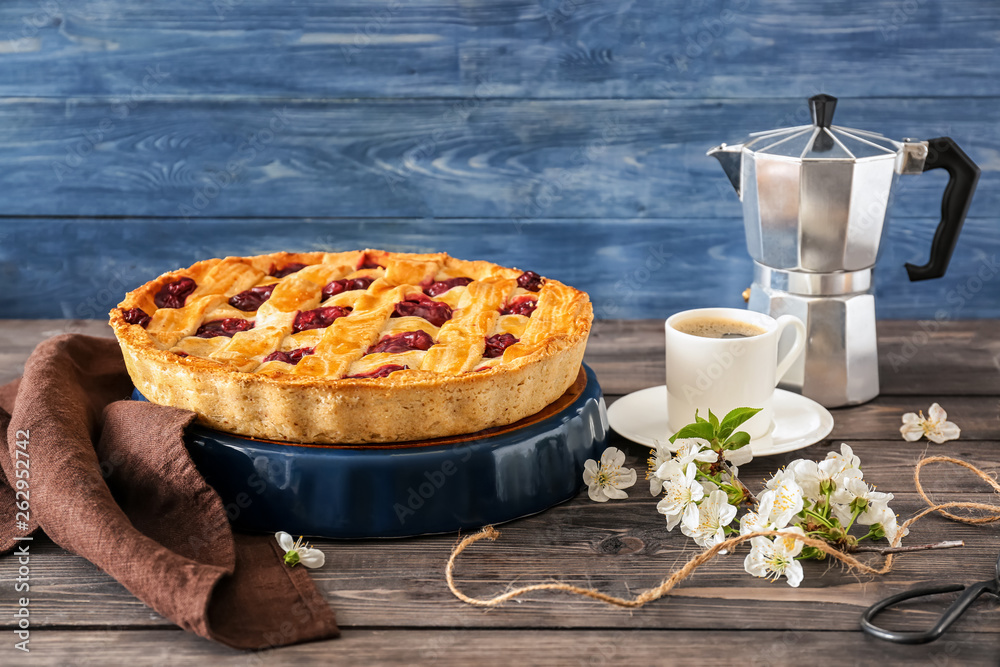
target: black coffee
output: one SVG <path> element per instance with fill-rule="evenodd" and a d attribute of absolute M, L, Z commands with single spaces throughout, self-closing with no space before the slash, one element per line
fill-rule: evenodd
<path fill-rule="evenodd" d="M 767 330 L 757 325 L 747 322 L 730 318 L 711 316 L 689 318 L 673 325 L 676 330 L 686 334 L 709 338 L 745 338 L 765 334 Z"/>

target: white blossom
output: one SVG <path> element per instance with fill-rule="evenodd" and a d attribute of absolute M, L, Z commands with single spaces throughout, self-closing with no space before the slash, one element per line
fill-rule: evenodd
<path fill-rule="evenodd" d="M 860 473 L 861 459 L 854 454 L 852 448 L 845 443 L 841 443 L 841 454 L 832 451 L 827 453 L 826 461 L 834 461 L 836 464 L 830 464 L 833 476 L 839 476 L 853 469 L 857 469 Z"/>
<path fill-rule="evenodd" d="M 754 532 L 773 529 L 770 521 L 774 500 L 774 491 L 768 490 L 762 493 L 758 498 L 758 502 L 757 509 L 749 511 L 740 519 L 740 534 L 745 535 Z"/>
<path fill-rule="evenodd" d="M 693 527 L 681 524 L 682 533 L 692 538 L 701 546 L 707 548 L 725 540 L 725 527 L 729 526 L 735 517 L 738 509 L 734 506 L 729 504 L 726 493 L 720 489 L 712 492 L 706 499 L 702 500 L 698 507 L 699 515 L 697 524 Z"/>
<path fill-rule="evenodd" d="M 651 495 L 655 497 L 661 493 L 663 480 L 656 473 L 663 464 L 673 460 L 673 454 L 669 448 L 667 442 L 662 444 L 657 441 L 648 460 L 648 465 L 647 478 L 649 481 Z"/>
<path fill-rule="evenodd" d="M 855 512 L 859 510 L 863 511 L 874 504 L 886 504 L 894 498 L 892 494 L 875 491 L 873 486 L 870 486 L 861 479 L 848 479 L 843 486 L 835 491 L 832 497 L 832 510 L 837 519 L 846 527 L 850 523 Z"/>
<path fill-rule="evenodd" d="M 752 575 L 776 580 L 781 576 L 785 576 L 789 585 L 793 587 L 798 587 L 803 579 L 803 571 L 801 563 L 795 559 L 801 552 L 804 545 L 798 540 L 793 537 L 777 537 L 773 540 L 767 537 L 762 536 L 751 539 L 752 548 L 744 562 L 745 570 Z M 782 531 L 804 535 L 803 530 L 797 526 L 782 529 Z"/>
<path fill-rule="evenodd" d="M 735 467 L 745 465 L 753 460 L 753 454 L 750 445 L 748 444 L 737 449 L 724 451 L 724 457 L 729 465 Z"/>
<path fill-rule="evenodd" d="M 686 469 L 682 471 L 679 466 L 673 467 L 671 462 L 660 468 L 667 475 L 662 483 L 664 498 L 657 503 L 657 510 L 667 518 L 667 530 L 671 530 L 680 523 L 690 528 L 696 527 L 699 519 L 699 512 L 697 503 L 704 497 L 704 492 L 700 483 L 695 480 L 697 470 L 695 462 L 689 463 Z"/>
<path fill-rule="evenodd" d="M 959 427 L 953 422 L 947 421 L 947 412 L 937 403 L 933 403 L 928 410 L 928 417 L 924 418 L 922 411 L 918 414 L 912 413 L 903 414 L 902 420 L 903 424 L 900 429 L 903 438 L 908 441 L 917 441 L 924 435 L 931 441 L 938 444 L 959 438 L 961 432 Z"/>
<path fill-rule="evenodd" d="M 819 463 L 804 459 L 798 460 L 789 465 L 793 472 L 795 481 L 802 489 L 806 497 L 815 501 L 825 497 L 824 489 L 828 488 L 834 491 L 852 478 L 862 479 L 864 473 L 858 468 L 845 466 L 844 457 L 834 455 L 836 458 L 829 458 Z"/>
<path fill-rule="evenodd" d="M 740 533 L 744 535 L 763 530 L 780 530 L 787 526 L 798 513 L 802 511 L 804 504 L 804 498 L 802 490 L 793 479 L 789 478 L 760 494 L 756 511 L 750 511 L 743 516 L 740 521 Z"/>
<path fill-rule="evenodd" d="M 875 502 L 870 504 L 867 510 L 858 516 L 857 523 L 861 525 L 867 525 L 873 527 L 878 526 L 884 534 L 885 538 L 889 541 L 890 545 L 894 545 L 897 537 L 901 538 L 906 536 L 910 532 L 907 528 L 900 533 L 900 527 L 898 526 L 896 514 L 889 508 L 887 502 Z"/>
<path fill-rule="evenodd" d="M 801 459 L 794 461 L 786 467 L 780 469 L 766 482 L 765 487 L 768 489 L 772 489 L 779 485 L 786 480 L 796 481 L 794 466 L 802 460 Z"/>
<path fill-rule="evenodd" d="M 771 488 L 767 493 L 773 494 L 773 499 L 768 520 L 771 525 L 779 529 L 788 525 L 796 515 L 802 511 L 804 504 L 804 493 L 799 484 L 793 480 L 787 479 Z"/>
<path fill-rule="evenodd" d="M 308 568 L 317 568 L 323 566 L 325 562 L 325 554 L 320 550 L 312 547 L 308 543 L 304 543 L 301 535 L 297 540 L 293 540 L 292 536 L 285 532 L 277 532 L 275 536 L 279 545 L 285 552 L 283 561 L 291 567 L 299 563 Z"/>
<path fill-rule="evenodd" d="M 719 486 L 710 480 L 702 479 L 700 483 L 702 487 L 704 495 L 707 496 L 714 492 L 714 491 L 719 490 Z"/>
<path fill-rule="evenodd" d="M 635 470 L 622 467 L 626 458 L 624 452 L 613 447 L 609 447 L 602 453 L 600 465 L 593 459 L 588 459 L 585 463 L 583 477 L 584 483 L 588 485 L 588 493 L 591 500 L 598 502 L 605 502 L 610 498 L 619 499 L 626 498 L 628 494 L 621 489 L 630 487 L 635 484 L 637 477 Z"/>
<path fill-rule="evenodd" d="M 701 438 L 685 438 L 676 440 L 674 444 L 676 451 L 676 457 L 682 468 L 686 468 L 687 464 L 693 461 L 705 463 L 715 463 L 718 459 L 718 453 L 712 450 L 709 442 Z"/>

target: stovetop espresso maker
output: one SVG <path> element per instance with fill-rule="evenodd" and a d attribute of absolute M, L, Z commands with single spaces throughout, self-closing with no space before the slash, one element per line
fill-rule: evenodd
<path fill-rule="evenodd" d="M 875 312 L 871 277 L 886 224 L 886 213 L 898 176 L 942 168 L 950 174 L 943 196 L 941 220 L 934 236 L 927 265 L 905 264 L 911 281 L 941 277 L 947 269 L 981 171 L 951 138 L 894 141 L 876 133 L 831 125 L 837 98 L 818 94 L 809 100 L 813 124 L 756 133 L 740 144 L 723 144 L 707 152 L 720 162 L 742 201 L 747 247 L 755 265 L 748 308 L 773 316 L 796 314 L 807 326 L 806 350 L 780 384 L 830 407 L 863 403 L 879 394 Z"/>

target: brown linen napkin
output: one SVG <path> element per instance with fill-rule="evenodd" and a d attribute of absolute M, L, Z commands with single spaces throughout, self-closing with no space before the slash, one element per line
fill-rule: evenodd
<path fill-rule="evenodd" d="M 7 434 L 7 447 L 0 447 L 0 464 L 6 477 L 0 485 L 0 554 L 27 543 L 14 541 L 40 527 L 55 543 L 93 562 L 154 610 L 186 630 L 238 649 L 260 649 L 339 636 L 334 614 L 303 567 L 288 568 L 281 560 L 282 551 L 273 537 L 233 533 L 220 498 L 196 470 L 182 441 L 184 428 L 195 418 L 192 412 L 125 399 L 133 389 L 115 340 L 68 333 L 42 342 L 28 360 L 22 380 L 0 387 L 0 432 Z M 17 525 L 15 495 L 17 460 L 26 461 L 30 471 L 28 528 Z"/>

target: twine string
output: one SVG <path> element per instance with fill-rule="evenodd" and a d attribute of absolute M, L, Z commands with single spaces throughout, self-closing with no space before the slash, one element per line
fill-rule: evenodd
<path fill-rule="evenodd" d="M 479 532 L 466 537 L 455 545 L 447 562 L 445 576 L 447 584 L 453 595 L 467 604 L 483 607 L 495 607 L 509 600 L 537 591 L 560 591 L 593 599 L 624 608 L 637 608 L 665 596 L 703 565 L 722 553 L 731 551 L 744 542 L 760 536 L 790 538 L 821 551 L 851 569 L 870 574 L 879 575 L 888 573 L 892 568 L 896 554 L 886 554 L 881 567 L 873 567 L 859 560 L 851 554 L 841 551 L 824 540 L 782 530 L 764 530 L 729 538 L 695 555 L 668 576 L 657 586 L 629 598 L 610 595 L 597 590 L 559 582 L 540 583 L 516 588 L 489 598 L 478 598 L 467 595 L 459 589 L 454 580 L 455 561 L 467 548 L 484 539 L 495 541 L 501 534 L 492 526 L 487 526 Z M 934 504 L 924 490 L 920 478 L 922 467 L 932 463 L 950 463 L 970 470 L 1000 494 L 1000 485 L 984 471 L 965 461 L 945 456 L 934 456 L 920 460 L 914 471 L 914 481 L 918 494 L 929 506 L 902 523 L 891 546 L 898 547 L 906 529 L 927 515 L 936 512 L 951 520 L 968 524 L 983 524 L 1000 520 L 1000 505 L 970 502 L 953 502 Z M 951 509 L 962 509 L 983 512 L 983 516 L 960 516 L 946 510 Z"/>

